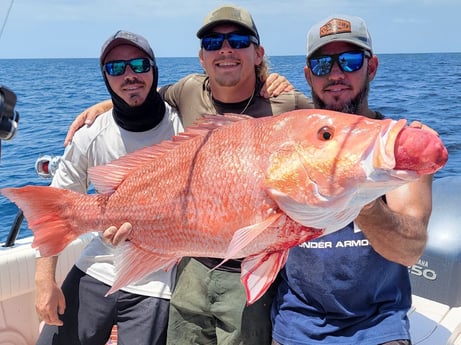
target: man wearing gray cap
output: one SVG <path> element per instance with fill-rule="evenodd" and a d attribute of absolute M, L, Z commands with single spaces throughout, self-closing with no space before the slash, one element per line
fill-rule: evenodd
<path fill-rule="evenodd" d="M 432 176 L 424 176 L 417 181 L 398 188 L 364 207 L 355 221 L 337 232 L 292 248 L 285 266 L 281 273 L 281 281 L 272 308 L 273 334 L 273 345 L 313 345 L 317 344 L 368 345 L 411 345 L 407 313 L 411 305 L 411 294 L 408 267 L 416 262 L 422 253 L 427 237 L 427 226 L 431 210 L 431 194 Z M 365 22 L 359 17 L 339 15 L 326 18 L 312 27 L 307 36 L 307 64 L 304 69 L 306 79 L 311 88 L 314 105 L 318 108 L 328 109 L 380 119 L 383 115 L 368 108 L 368 98 L 369 84 L 376 75 L 379 60 L 373 55 L 372 42 Z"/>
<path fill-rule="evenodd" d="M 141 280 L 105 297 L 115 279 L 114 260 L 114 247 L 105 243 L 99 234 L 88 244 L 60 287 L 56 285 L 55 276 L 57 257 L 38 257 L 36 263 L 36 309 L 41 319 L 46 323 L 39 337 L 37 345 L 103 345 L 108 341 L 113 325 L 118 325 L 118 345 L 165 345 L 169 303 L 174 281 L 175 270 L 154 272 Z M 128 153 L 170 138 L 183 129 L 176 111 L 163 101 L 157 91 L 158 72 L 153 51 L 146 39 L 139 35 L 125 31 L 118 31 L 104 43 L 100 57 L 100 66 L 107 89 L 110 94 L 114 107 L 99 117 L 91 127 L 82 128 L 75 134 L 72 144 L 67 147 L 51 185 L 55 187 L 86 193 L 90 185 L 88 171 L 91 167 L 108 163 Z"/>

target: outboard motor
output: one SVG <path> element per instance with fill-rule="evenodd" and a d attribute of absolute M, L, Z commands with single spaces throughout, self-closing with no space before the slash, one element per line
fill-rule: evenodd
<path fill-rule="evenodd" d="M 418 263 L 409 268 L 413 294 L 453 307 L 461 307 L 461 176 L 450 176 L 445 178 L 435 179 L 433 185 L 433 205 L 432 212 L 428 227 L 428 241 L 425 249 Z"/>
<path fill-rule="evenodd" d="M 461 343 L 461 292 L 461 176 L 452 176 L 434 180 L 433 187 L 433 204 L 431 217 L 428 226 L 428 241 L 425 249 L 419 261 L 409 269 L 413 295 L 413 306 L 409 313 L 411 338 L 414 345 L 457 345 Z"/>

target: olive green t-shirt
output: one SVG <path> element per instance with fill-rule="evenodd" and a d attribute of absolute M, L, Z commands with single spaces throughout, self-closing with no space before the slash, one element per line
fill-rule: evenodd
<path fill-rule="evenodd" d="M 210 90 L 208 77 L 204 74 L 192 74 L 183 78 L 176 83 L 162 87 L 159 91 L 165 101 L 178 110 L 185 128 L 192 124 L 195 120 L 205 114 L 243 113 L 255 117 L 261 117 L 275 115 L 285 112 L 300 109 L 309 109 L 313 108 L 312 100 L 299 91 L 295 90 L 290 92 L 283 93 L 276 97 L 271 97 L 267 99 L 259 95 L 262 86 L 261 82 L 257 84 L 252 99 L 237 103 L 222 103 L 217 101 L 212 98 Z"/>

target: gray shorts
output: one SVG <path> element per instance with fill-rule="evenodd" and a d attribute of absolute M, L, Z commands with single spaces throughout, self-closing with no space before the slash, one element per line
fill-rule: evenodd
<path fill-rule="evenodd" d="M 118 325 L 118 345 L 164 345 L 166 341 L 166 332 L 168 320 L 169 300 L 132 294 L 120 290 L 104 298 L 110 287 L 89 276 L 74 266 L 69 273 L 63 283 L 62 288 L 66 302 L 66 311 L 60 318 L 65 323 L 62 327 L 45 325 L 36 344 L 41 345 L 68 345 L 72 344 L 87 345 L 104 345 L 108 341 L 113 325 Z"/>

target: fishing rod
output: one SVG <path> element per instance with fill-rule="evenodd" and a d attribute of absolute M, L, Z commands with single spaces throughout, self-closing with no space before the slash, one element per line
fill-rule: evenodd
<path fill-rule="evenodd" d="M 14 0 L 11 0 L 9 7 L 4 20 L 2 26 L 0 30 L 0 38 L 1 38 L 5 27 L 10 13 L 14 2 Z"/>

